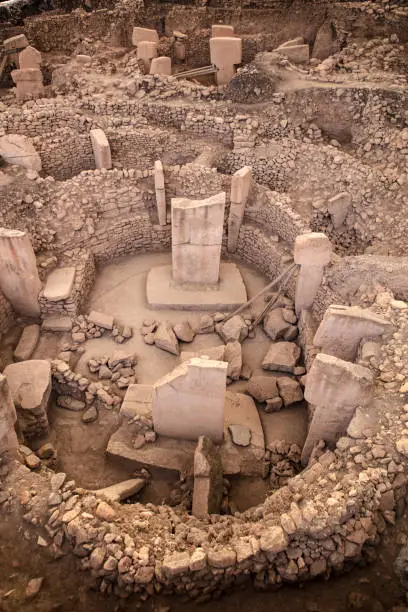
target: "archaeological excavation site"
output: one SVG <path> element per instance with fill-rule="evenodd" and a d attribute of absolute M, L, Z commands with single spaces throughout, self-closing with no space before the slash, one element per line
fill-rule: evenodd
<path fill-rule="evenodd" d="M 0 612 L 145 612 L 273 612 L 408 612 L 408 1 L 401 0 L 0 0 Z"/>

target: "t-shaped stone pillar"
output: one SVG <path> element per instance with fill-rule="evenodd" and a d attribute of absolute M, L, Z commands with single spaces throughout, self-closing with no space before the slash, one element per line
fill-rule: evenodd
<path fill-rule="evenodd" d="M 149 73 L 150 70 L 151 60 L 157 56 L 157 43 L 149 41 L 143 41 L 137 44 L 137 59 L 142 59 L 145 67 L 146 73 Z"/>
<path fill-rule="evenodd" d="M 90 135 L 94 156 L 96 169 L 112 169 L 111 153 L 110 146 L 107 138 L 103 130 L 99 128 L 97 128 L 90 131 Z"/>
<path fill-rule="evenodd" d="M 231 80 L 235 73 L 235 65 L 242 63 L 242 41 L 240 38 L 228 37 L 216 37 L 210 39 L 210 51 L 211 63 L 217 67 L 216 81 L 218 85 L 228 84 Z"/>
<path fill-rule="evenodd" d="M 9 453 L 14 454 L 17 450 L 19 445 L 15 429 L 15 425 L 17 418 L 14 403 L 9 388 L 6 377 L 0 373 L 0 456 L 5 453 Z"/>
<path fill-rule="evenodd" d="M 156 199 L 157 208 L 159 223 L 162 226 L 166 225 L 167 221 L 165 193 L 164 175 L 162 162 L 159 160 L 157 160 L 154 165 L 154 180 Z"/>
<path fill-rule="evenodd" d="M 357 356 L 358 350 L 360 343 L 363 338 L 375 338 L 380 336 L 387 332 L 391 331 L 393 327 L 392 323 L 367 309 L 363 309 L 357 306 L 331 305 L 326 311 L 317 331 L 314 338 L 314 344 L 320 348 L 322 352 L 349 361 L 354 361 Z"/>
<path fill-rule="evenodd" d="M 203 200 L 192 200 L 185 198 L 175 198 L 171 200 L 172 218 L 172 249 L 173 279 L 176 284 L 217 285 L 219 276 L 225 205 L 225 191 Z"/>
<path fill-rule="evenodd" d="M 152 396 L 152 412 L 154 428 L 158 434 L 175 438 L 195 440 L 204 435 L 216 442 L 223 440 L 225 395 L 228 363 L 201 358 L 193 358 L 179 366 L 154 384 Z"/>
<path fill-rule="evenodd" d="M 252 173 L 252 168 L 248 166 L 245 166 L 233 174 L 231 182 L 231 201 L 228 222 L 228 252 L 235 252 L 237 244 L 240 229 L 244 215 L 245 207 L 251 185 Z"/>
<path fill-rule="evenodd" d="M 307 401 L 316 407 L 305 444 L 302 453 L 302 464 L 306 465 L 314 445 L 321 440 L 331 443 L 335 443 L 339 435 L 345 431 L 358 406 L 363 406 L 371 401 L 374 381 L 372 372 L 367 368 L 327 355 L 320 353 L 316 357 L 306 377 L 305 397 Z"/>
<path fill-rule="evenodd" d="M 38 274 L 35 255 L 30 241 L 25 232 L 0 228 L 0 289 L 9 301 L 16 312 L 21 315 L 36 317 L 40 315 L 40 308 L 38 300 L 38 296 L 42 286 Z"/>
<path fill-rule="evenodd" d="M 298 236 L 295 241 L 294 256 L 295 263 L 301 266 L 298 276 L 295 299 L 295 307 L 298 314 L 303 310 L 311 308 L 317 292 L 320 286 L 323 276 L 324 267 L 330 262 L 332 250 L 332 246 L 327 236 L 323 233 L 309 233 Z"/>

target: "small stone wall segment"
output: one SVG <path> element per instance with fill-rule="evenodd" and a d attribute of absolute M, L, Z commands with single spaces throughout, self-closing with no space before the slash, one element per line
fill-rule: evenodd
<path fill-rule="evenodd" d="M 93 254 L 89 251 L 82 251 L 75 256 L 71 261 L 75 268 L 75 274 L 71 293 L 67 298 L 56 300 L 47 299 L 43 290 L 39 296 L 39 302 L 41 310 L 41 317 L 46 318 L 50 316 L 73 316 L 79 313 L 94 284 L 96 272 Z"/>
<path fill-rule="evenodd" d="M 0 289 L 0 336 L 5 333 L 9 329 L 14 319 L 14 313 L 11 305 L 4 295 Z"/>

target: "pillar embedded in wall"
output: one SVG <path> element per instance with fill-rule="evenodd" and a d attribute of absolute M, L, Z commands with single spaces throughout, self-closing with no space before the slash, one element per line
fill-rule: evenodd
<path fill-rule="evenodd" d="M 234 37 L 234 26 L 230 25 L 220 24 L 214 24 L 213 26 L 212 24 L 211 34 L 213 38 L 218 37 Z"/>
<path fill-rule="evenodd" d="M 150 67 L 150 74 L 157 75 L 171 76 L 172 71 L 171 58 L 166 56 L 161 56 L 152 59 Z"/>
<path fill-rule="evenodd" d="M 38 296 L 42 286 L 38 274 L 35 254 L 28 236 L 25 232 L 0 228 L 0 289 L 11 304 L 16 313 L 25 316 L 37 317 L 40 313 L 40 308 L 38 300 Z"/>
<path fill-rule="evenodd" d="M 165 192 L 164 175 L 162 162 L 159 160 L 157 160 L 154 165 L 154 181 L 155 187 L 156 201 L 159 223 L 161 226 L 165 226 L 167 222 L 167 216 L 166 205 Z"/>
<path fill-rule="evenodd" d="M 15 429 L 15 425 L 17 418 L 15 408 L 6 378 L 4 375 L 0 374 L 0 456 L 6 453 L 14 454 L 17 450 L 19 445 Z"/>
<path fill-rule="evenodd" d="M 98 128 L 90 131 L 90 136 L 94 155 L 95 163 L 95 167 L 98 169 L 112 169 L 111 153 L 110 146 L 107 138 L 105 134 L 102 130 Z"/>
<path fill-rule="evenodd" d="M 231 201 L 228 222 L 228 252 L 235 252 L 237 244 L 240 228 L 243 220 L 245 208 L 251 185 L 252 175 L 252 167 L 246 166 L 235 172 L 232 177 L 231 186 Z"/>
<path fill-rule="evenodd" d="M 331 443 L 335 443 L 340 434 L 345 433 L 351 419 L 357 407 L 366 405 L 371 402 L 374 382 L 373 374 L 369 369 L 334 357 L 320 353 L 315 358 L 306 378 L 305 397 L 308 402 L 315 407 L 313 417 L 302 453 L 302 464 L 306 465 L 315 444 L 322 440 Z"/>
<path fill-rule="evenodd" d="M 240 38 L 228 37 L 216 37 L 210 39 L 210 51 L 211 63 L 217 67 L 216 80 L 218 85 L 225 85 L 229 83 L 235 74 L 235 65 L 242 63 L 242 41 Z"/>
<path fill-rule="evenodd" d="M 303 234 L 296 238 L 294 252 L 294 261 L 301 266 L 298 276 L 295 299 L 295 307 L 298 314 L 303 310 L 309 309 L 312 305 L 323 278 L 324 267 L 330 262 L 332 250 L 332 245 L 327 237 L 324 233 L 312 232 L 311 233 Z"/>

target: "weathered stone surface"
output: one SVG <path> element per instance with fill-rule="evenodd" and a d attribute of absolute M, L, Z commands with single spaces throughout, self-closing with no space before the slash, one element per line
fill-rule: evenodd
<path fill-rule="evenodd" d="M 242 348 L 241 344 L 237 341 L 233 342 L 228 342 L 225 348 L 224 355 L 224 359 L 228 364 L 227 376 L 233 380 L 238 380 L 240 376 L 242 367 Z"/>
<path fill-rule="evenodd" d="M 76 412 L 85 410 L 85 403 L 79 400 L 67 395 L 60 395 L 57 399 L 57 405 L 62 408 Z"/>
<path fill-rule="evenodd" d="M 261 536 L 260 545 L 261 550 L 270 555 L 275 555 L 285 550 L 288 545 L 288 539 L 281 526 L 272 526 L 264 529 Z"/>
<path fill-rule="evenodd" d="M 134 27 L 132 34 L 132 42 L 133 46 L 138 46 L 140 42 L 147 41 L 158 43 L 159 42 L 159 38 L 158 34 L 156 30 L 146 28 L 138 27 Z"/>
<path fill-rule="evenodd" d="M 219 513 L 223 492 L 223 475 L 221 459 L 217 448 L 213 444 L 211 440 L 205 436 L 200 436 L 194 456 L 194 486 L 192 508 L 192 514 L 199 518 L 203 518 L 210 514 Z"/>
<path fill-rule="evenodd" d="M 216 76 L 217 85 L 225 85 L 230 82 L 235 73 L 235 65 L 240 64 L 242 60 L 242 39 L 229 36 L 218 37 L 210 38 L 210 55 L 211 63 L 218 68 Z"/>
<path fill-rule="evenodd" d="M 260 402 L 264 402 L 269 399 L 271 399 L 279 396 L 277 385 L 277 378 L 270 376 L 252 376 L 248 383 L 247 388 L 247 392 L 256 400 Z"/>
<path fill-rule="evenodd" d="M 66 317 L 62 316 L 63 317 L 48 317 L 43 320 L 42 327 L 42 331 L 63 332 L 67 332 L 72 330 L 72 320 L 70 317 Z"/>
<path fill-rule="evenodd" d="M 162 566 L 162 569 L 165 575 L 170 578 L 180 575 L 184 573 L 188 570 L 190 562 L 190 556 L 188 552 L 177 552 L 164 558 Z"/>
<path fill-rule="evenodd" d="M 88 316 L 88 321 L 99 327 L 109 330 L 112 330 L 114 325 L 114 318 L 111 316 L 104 313 L 99 312 L 95 311 L 91 311 L 91 312 Z"/>
<path fill-rule="evenodd" d="M 303 394 L 302 389 L 299 383 L 294 379 L 287 377 L 278 377 L 277 380 L 278 390 L 279 388 L 279 394 L 283 401 L 285 406 L 288 406 L 292 404 L 303 400 Z"/>
<path fill-rule="evenodd" d="M 96 421 L 98 417 L 98 413 L 97 409 L 93 406 L 92 406 L 84 412 L 82 416 L 82 422 L 86 423 L 90 423 Z"/>
<path fill-rule="evenodd" d="M 262 363 L 262 367 L 267 370 L 272 370 L 292 373 L 300 357 L 301 351 L 299 347 L 295 343 L 289 342 L 278 342 L 271 345 Z"/>
<path fill-rule="evenodd" d="M 251 431 L 247 426 L 233 424 L 228 427 L 233 441 L 236 445 L 245 447 L 250 445 L 251 439 Z"/>
<path fill-rule="evenodd" d="M 40 335 L 40 328 L 38 324 L 34 324 L 25 327 L 21 335 L 17 346 L 14 352 L 14 359 L 18 362 L 28 360 L 32 355 L 38 343 Z"/>
<path fill-rule="evenodd" d="M 15 429 L 15 425 L 17 418 L 14 404 L 6 377 L 0 373 L 0 455 L 7 452 L 15 454 L 19 445 Z"/>
<path fill-rule="evenodd" d="M 196 440 L 203 434 L 215 441 L 221 441 L 223 434 L 227 363 L 198 358 L 194 358 L 189 361 L 183 363 L 170 373 L 157 381 L 153 386 L 152 400 L 153 404 L 153 417 L 154 429 L 158 434 L 176 438 Z"/>
<path fill-rule="evenodd" d="M 43 297 L 52 302 L 54 302 L 67 299 L 71 294 L 74 282 L 76 272 L 75 267 L 65 267 L 63 268 L 58 268 L 54 270 L 48 275 L 43 292 Z"/>
<path fill-rule="evenodd" d="M 242 342 L 247 338 L 248 334 L 248 327 L 245 322 L 243 318 L 239 315 L 235 315 L 228 320 L 224 323 L 220 323 L 217 327 L 217 331 L 222 339 L 225 343 L 237 341 Z"/>
<path fill-rule="evenodd" d="M 144 479 L 139 478 L 135 478 L 124 481 L 115 484 L 92 492 L 97 496 L 104 498 L 111 502 L 120 502 L 136 494 L 145 486 L 146 482 Z"/>
<path fill-rule="evenodd" d="M 275 308 L 268 313 L 264 318 L 263 325 L 265 333 L 274 341 L 282 338 L 287 339 L 287 335 L 294 335 L 296 338 L 297 332 L 297 328 L 286 320 L 283 315 L 284 308 Z"/>
<path fill-rule="evenodd" d="M 173 328 L 174 332 L 179 340 L 187 343 L 191 342 L 194 338 L 195 334 L 189 322 L 188 321 L 184 321 L 174 325 Z"/>
<path fill-rule="evenodd" d="M 175 355 L 179 355 L 179 346 L 178 341 L 170 323 L 161 321 L 155 333 L 154 338 L 155 345 L 159 348 Z"/>
<path fill-rule="evenodd" d="M 0 137 L 0 155 L 7 163 L 22 166 L 28 169 L 40 172 L 42 168 L 41 160 L 39 155 L 35 149 L 31 139 L 24 135 L 9 134 Z"/>
<path fill-rule="evenodd" d="M 114 520 L 116 517 L 116 513 L 114 509 L 109 505 L 105 502 L 101 501 L 98 505 L 96 509 L 95 515 L 102 520 L 107 521 L 109 522 Z"/>
<path fill-rule="evenodd" d="M 110 146 L 106 135 L 102 129 L 98 128 L 90 130 L 90 135 L 95 162 L 95 167 L 98 169 L 112 169 L 111 153 Z"/>

